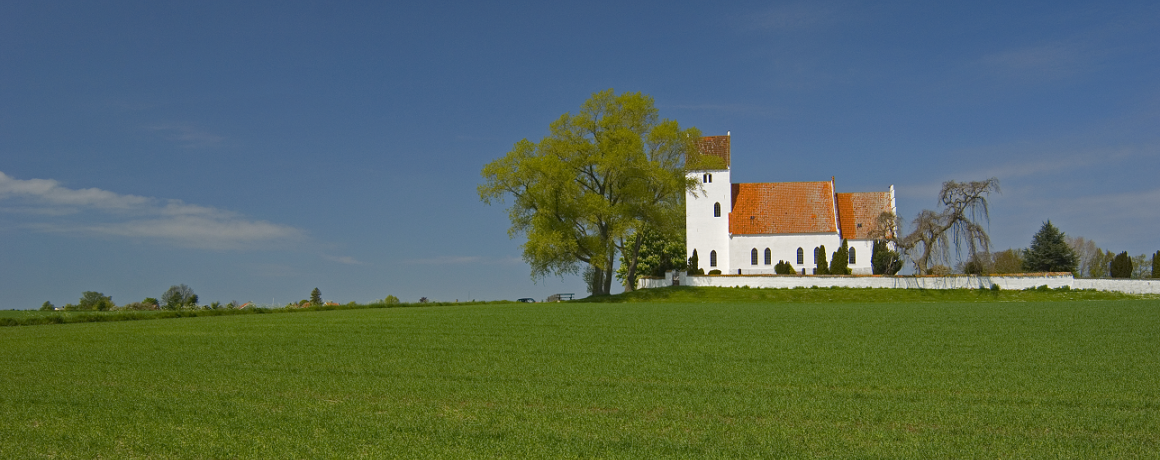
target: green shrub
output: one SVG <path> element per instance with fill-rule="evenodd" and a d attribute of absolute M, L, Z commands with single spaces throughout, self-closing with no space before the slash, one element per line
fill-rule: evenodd
<path fill-rule="evenodd" d="M 998 284 L 992 283 L 990 287 L 990 290 L 996 292 L 1000 291 L 1002 289 L 1001 288 Z"/>
<path fill-rule="evenodd" d="M 900 255 L 896 252 L 890 249 L 889 242 L 877 240 L 874 243 L 872 253 L 872 274 L 894 275 L 901 270 L 902 266 Z"/>
<path fill-rule="evenodd" d="M 775 273 L 780 274 L 796 274 L 796 271 L 792 265 L 784 261 L 779 261 L 779 263 L 775 265 Z"/>
<path fill-rule="evenodd" d="M 717 269 L 713 269 L 708 272 L 709 275 L 718 275 L 722 274 L 721 270 Z"/>
<path fill-rule="evenodd" d="M 40 308 L 41 311 L 53 311 L 55 307 L 54 306 L 50 301 L 45 301 Z"/>
<path fill-rule="evenodd" d="M 952 274 L 953 272 L 949 266 L 943 265 L 935 265 L 927 270 L 927 275 L 938 276 L 947 276 Z"/>

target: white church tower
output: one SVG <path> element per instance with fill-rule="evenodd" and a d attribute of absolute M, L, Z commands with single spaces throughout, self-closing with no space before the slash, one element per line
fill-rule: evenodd
<path fill-rule="evenodd" d="M 695 250 L 698 257 L 698 266 L 706 272 L 716 269 L 726 274 L 730 273 L 730 244 L 729 218 L 732 207 L 732 186 L 730 174 L 730 135 L 724 136 L 712 136 L 703 138 L 700 146 L 703 154 L 723 159 L 724 169 L 687 169 L 687 177 L 693 178 L 699 183 L 699 187 L 686 193 L 686 257 L 691 258 Z"/>

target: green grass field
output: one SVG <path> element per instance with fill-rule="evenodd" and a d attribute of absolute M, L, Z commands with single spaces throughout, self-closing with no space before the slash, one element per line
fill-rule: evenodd
<path fill-rule="evenodd" d="M 0 327 L 0 458 L 449 457 L 857 457 L 1154 458 L 1160 455 L 1160 300 L 997 301 L 993 299 L 876 301 L 737 300 L 759 290 L 654 290 L 652 300 L 623 303 L 505 304 L 352 310 L 10 327 Z"/>

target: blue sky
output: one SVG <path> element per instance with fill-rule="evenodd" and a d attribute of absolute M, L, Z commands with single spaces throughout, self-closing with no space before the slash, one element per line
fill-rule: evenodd
<path fill-rule="evenodd" d="M 532 281 L 502 207 L 482 205 L 476 193 L 480 169 L 522 139 L 540 140 L 549 123 L 600 90 L 639 91 L 653 96 L 662 115 L 713 136 L 731 131 L 735 182 L 826 180 L 835 175 L 839 192 L 897 189 L 900 214 L 907 219 L 933 206 L 941 182 L 999 177 L 1003 193 L 992 198 L 990 231 L 997 248 L 1022 247 L 1048 218 L 1067 234 L 1095 240 L 1102 248 L 1138 254 L 1160 250 L 1160 128 L 1160 4 L 1153 2 L 713 2 L 487 4 L 355 2 L 4 2 L 0 14 L 0 308 L 37 308 L 45 299 L 61 306 L 88 290 L 105 292 L 119 304 L 158 296 L 172 284 L 187 283 L 204 301 L 285 302 L 303 299 L 317 286 L 328 300 L 361 302 L 394 295 L 406 300 L 506 299 L 585 291 L 578 277 Z"/>

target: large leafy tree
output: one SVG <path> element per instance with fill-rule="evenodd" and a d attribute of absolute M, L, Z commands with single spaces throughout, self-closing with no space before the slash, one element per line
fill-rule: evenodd
<path fill-rule="evenodd" d="M 594 94 L 575 115 L 567 113 L 551 124 L 549 135 L 538 142 L 521 139 L 507 155 L 486 165 L 481 173 L 485 182 L 477 188 L 481 198 L 487 204 L 513 199 L 508 211 L 512 224 L 508 235 L 524 234 L 523 259 L 531 266 L 532 278 L 579 273 L 586 266 L 589 270 L 590 291 L 595 295 L 610 293 L 617 251 L 625 255 L 628 265 L 627 278 L 634 279 L 642 240 L 629 238 L 635 231 L 647 229 L 669 235 L 683 227 L 684 193 L 697 185 L 695 180 L 685 178 L 683 166 L 686 156 L 696 156 L 700 133 L 695 128 L 681 129 L 676 121 L 660 119 L 651 97 L 638 93 L 615 94 L 611 89 Z"/>
<path fill-rule="evenodd" d="M 1077 255 L 1067 241 L 1064 233 L 1060 231 L 1048 220 L 1034 236 L 1030 247 L 1024 255 L 1024 269 L 1030 272 L 1072 272 L 1076 270 L 1077 264 Z"/>
<path fill-rule="evenodd" d="M 84 291 L 78 303 L 78 309 L 83 310 L 96 310 L 103 311 L 112 309 L 115 305 L 112 301 L 111 296 L 107 296 L 102 293 L 94 291 Z"/>
<path fill-rule="evenodd" d="M 198 297 L 189 286 L 183 284 L 171 286 L 161 297 L 162 307 L 168 310 L 177 310 L 190 307 L 196 305 L 198 301 Z"/>

